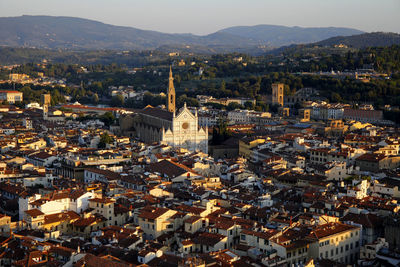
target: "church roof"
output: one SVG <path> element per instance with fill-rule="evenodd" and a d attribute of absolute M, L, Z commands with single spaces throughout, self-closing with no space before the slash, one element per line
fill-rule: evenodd
<path fill-rule="evenodd" d="M 139 112 L 141 113 L 150 116 L 160 118 L 166 120 L 172 121 L 173 115 L 173 113 L 162 109 L 150 106 L 148 106 Z"/>

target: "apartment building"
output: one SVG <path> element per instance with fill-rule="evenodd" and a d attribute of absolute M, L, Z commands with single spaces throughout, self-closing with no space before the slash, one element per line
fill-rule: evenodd
<path fill-rule="evenodd" d="M 359 258 L 361 230 L 358 226 L 349 225 L 340 223 L 329 223 L 317 227 L 308 235 L 308 239 L 316 241 L 310 245 L 309 254 L 310 258 L 317 259 L 327 259 L 336 261 L 347 264 L 354 263 Z"/>

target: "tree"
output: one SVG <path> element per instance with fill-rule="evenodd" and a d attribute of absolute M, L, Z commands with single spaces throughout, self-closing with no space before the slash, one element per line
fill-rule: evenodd
<path fill-rule="evenodd" d="M 254 109 L 254 105 L 253 102 L 249 101 L 246 101 L 244 104 L 245 109 L 249 110 L 253 110 Z"/>
<path fill-rule="evenodd" d="M 334 92 L 331 93 L 331 98 L 332 102 L 341 102 L 342 98 L 341 97 L 338 93 Z"/>
<path fill-rule="evenodd" d="M 118 95 L 113 96 L 111 100 L 111 105 L 115 107 L 122 107 L 124 103 L 124 99 L 122 95 L 118 94 Z"/>
<path fill-rule="evenodd" d="M 92 98 L 93 102 L 97 104 L 99 101 L 99 97 L 97 93 L 93 94 Z"/>
<path fill-rule="evenodd" d="M 100 141 L 98 145 L 98 148 L 106 148 L 107 144 L 109 144 L 113 142 L 113 138 L 106 132 L 104 133 L 100 136 Z"/>
<path fill-rule="evenodd" d="M 231 132 L 227 129 L 228 125 L 226 120 L 222 118 L 219 118 L 217 122 L 217 125 L 213 130 L 211 143 L 214 145 L 219 145 L 231 136 Z"/>
<path fill-rule="evenodd" d="M 103 114 L 98 118 L 103 122 L 104 122 L 106 126 L 110 126 L 115 120 L 115 117 L 113 113 L 111 112 L 107 112 Z"/>
<path fill-rule="evenodd" d="M 227 109 L 229 111 L 231 111 L 237 109 L 243 109 L 243 106 L 235 102 L 232 102 L 228 104 Z"/>

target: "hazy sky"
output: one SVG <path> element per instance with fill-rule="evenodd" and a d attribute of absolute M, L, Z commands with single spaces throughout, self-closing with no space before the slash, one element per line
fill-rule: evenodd
<path fill-rule="evenodd" d="M 0 0 L 0 16 L 40 15 L 71 16 L 92 19 L 111 24 L 165 32 L 207 34 L 229 26 L 265 24 L 270 24 L 292 26 L 327 26 L 350 27 L 355 28 L 369 32 L 374 31 L 390 31 L 400 33 L 400 0 Z"/>

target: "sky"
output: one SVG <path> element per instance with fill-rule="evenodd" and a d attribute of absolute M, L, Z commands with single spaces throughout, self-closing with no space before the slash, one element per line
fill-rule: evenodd
<path fill-rule="evenodd" d="M 400 0 L 10 0 L 0 0 L 0 17 L 31 15 L 70 16 L 91 19 L 114 25 L 127 26 L 148 30 L 153 30 L 170 33 L 190 33 L 204 35 L 232 26 L 266 24 L 292 26 L 315 27 L 325 27 L 329 26 L 354 28 L 368 32 L 377 31 L 395 32 L 400 33 Z"/>

